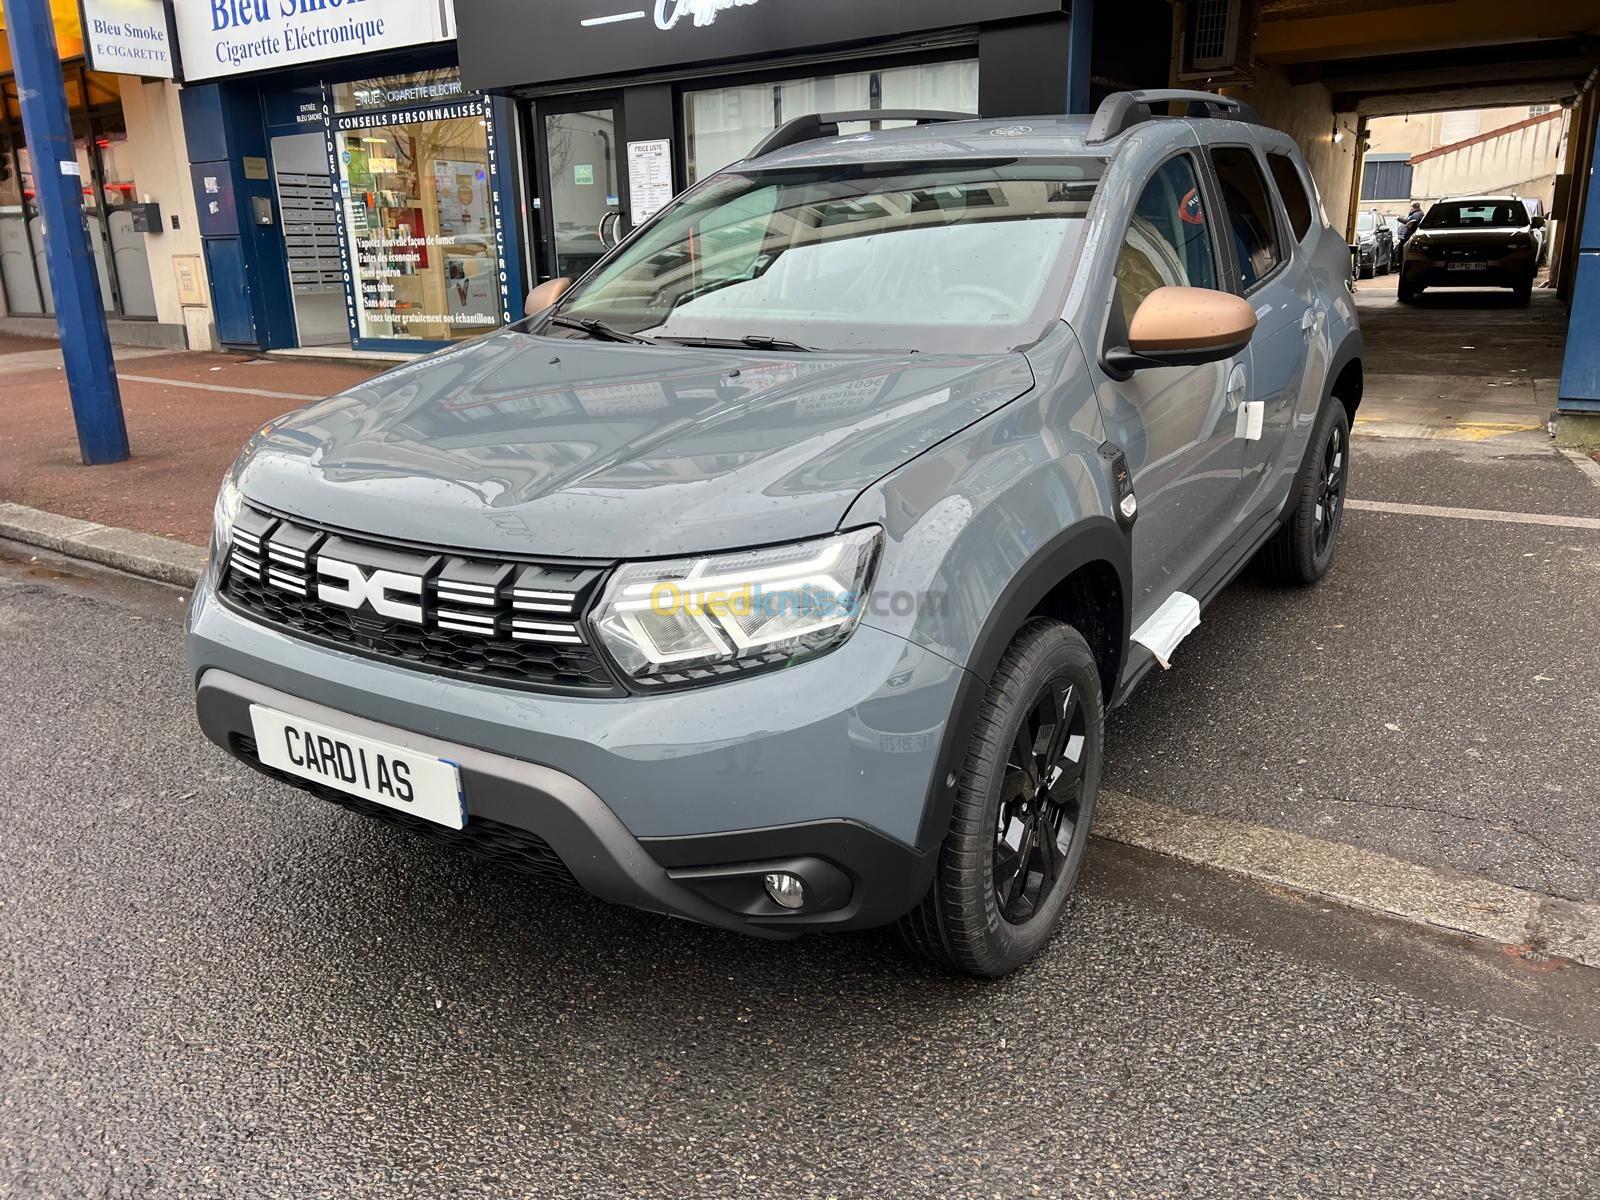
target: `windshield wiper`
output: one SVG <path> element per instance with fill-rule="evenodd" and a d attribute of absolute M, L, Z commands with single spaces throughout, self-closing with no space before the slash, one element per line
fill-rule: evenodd
<path fill-rule="evenodd" d="M 551 319 L 551 324 L 583 331 L 596 340 L 629 344 L 652 345 L 657 344 L 654 340 L 617 329 L 597 319 L 582 319 L 563 316 L 557 316 Z"/>
<path fill-rule="evenodd" d="M 806 353 L 815 352 L 812 348 L 790 340 L 766 335 L 749 335 L 740 338 L 722 339 L 724 338 L 666 336 L 661 339 L 685 346 L 734 349 L 745 348 Z"/>

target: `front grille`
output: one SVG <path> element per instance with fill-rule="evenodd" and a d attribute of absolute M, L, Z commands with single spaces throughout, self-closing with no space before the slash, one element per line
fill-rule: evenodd
<path fill-rule="evenodd" d="M 600 695 L 619 694 L 617 683 L 585 632 L 583 618 L 596 593 L 605 568 L 590 564 L 501 560 L 388 544 L 325 529 L 246 505 L 236 520 L 220 588 L 221 596 L 250 617 L 310 640 L 432 672 L 543 691 Z"/>
<path fill-rule="evenodd" d="M 355 812 L 399 825 L 442 844 L 461 849 L 504 868 L 532 875 L 546 881 L 573 888 L 580 886 L 564 862 L 543 839 L 525 829 L 481 817 L 471 816 L 462 831 L 452 830 L 404 812 L 391 809 L 273 768 L 259 761 L 254 737 L 235 733 L 230 736 L 230 747 L 235 755 L 264 774 Z"/>

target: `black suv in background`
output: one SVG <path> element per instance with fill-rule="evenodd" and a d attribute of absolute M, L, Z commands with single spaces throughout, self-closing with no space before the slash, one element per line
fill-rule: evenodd
<path fill-rule="evenodd" d="M 1518 304 L 1529 304 L 1539 256 L 1539 234 L 1545 218 L 1531 217 L 1522 199 L 1508 195 L 1441 199 L 1429 209 L 1415 234 L 1405 242 L 1398 291 L 1399 301 L 1409 304 L 1427 287 L 1496 287 L 1513 289 Z"/>

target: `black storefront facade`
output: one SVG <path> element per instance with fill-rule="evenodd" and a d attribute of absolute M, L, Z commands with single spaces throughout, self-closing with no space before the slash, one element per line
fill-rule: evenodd
<path fill-rule="evenodd" d="M 542 0 L 474 0 L 457 6 L 458 55 L 465 87 L 514 98 L 519 116 L 520 193 L 512 199 L 532 281 L 583 273 L 618 235 L 652 215 L 670 196 L 745 155 L 778 124 L 806 113 L 908 108 L 977 112 L 990 118 L 1064 111 L 1067 101 L 1074 21 L 1067 0 Z M 1146 33 L 1164 53 L 1163 32 Z"/>

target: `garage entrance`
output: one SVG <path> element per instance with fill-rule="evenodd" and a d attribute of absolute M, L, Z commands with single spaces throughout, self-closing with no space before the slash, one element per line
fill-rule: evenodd
<path fill-rule="evenodd" d="M 1600 414 L 1600 190 L 1590 187 L 1600 115 L 1600 10 L 1591 0 L 1553 0 L 1537 5 L 1506 4 L 1503 0 L 1260 0 L 1190 0 L 1180 6 L 1173 78 L 1186 85 L 1215 87 L 1250 100 L 1265 121 L 1291 132 L 1308 157 L 1330 218 L 1355 241 L 1358 215 L 1363 209 L 1363 163 L 1368 154 L 1399 155 L 1400 149 L 1382 149 L 1382 118 L 1442 120 L 1466 110 L 1520 111 L 1533 136 L 1547 136 L 1557 122 L 1565 127 L 1552 161 L 1546 259 L 1549 287 L 1562 303 L 1568 335 L 1558 399 L 1563 415 Z M 1442 178 L 1447 164 L 1428 159 L 1412 164 L 1413 154 L 1376 160 L 1373 186 L 1386 191 L 1396 186 L 1394 161 Z"/>

